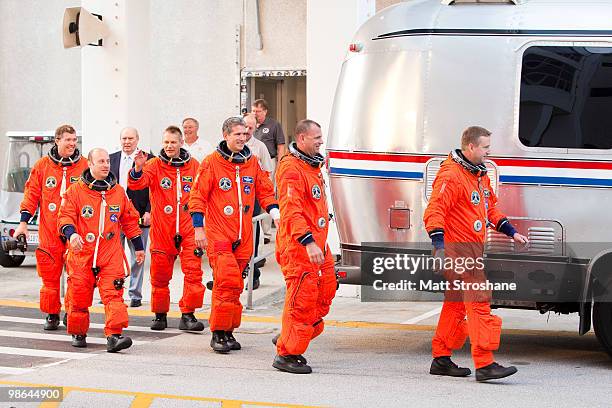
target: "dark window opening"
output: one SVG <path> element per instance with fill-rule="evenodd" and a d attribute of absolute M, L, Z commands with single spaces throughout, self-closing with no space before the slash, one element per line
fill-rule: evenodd
<path fill-rule="evenodd" d="M 519 124 L 519 139 L 524 146 L 537 147 L 601 149 L 612 149 L 612 48 L 594 47 L 567 47 L 539 46 L 528 48 L 523 55 L 521 77 Z"/>

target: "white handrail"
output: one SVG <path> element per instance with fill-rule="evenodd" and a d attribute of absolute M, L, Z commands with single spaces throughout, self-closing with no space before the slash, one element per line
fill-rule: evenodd
<path fill-rule="evenodd" d="M 254 270 L 254 264 L 267 257 L 274 253 L 273 250 L 263 254 L 260 254 L 256 257 L 252 256 L 249 263 L 249 270 L 247 278 L 248 279 L 247 290 L 247 310 L 253 310 L 253 303 L 252 294 L 253 290 Z M 255 237 L 257 232 L 256 228 L 260 227 L 259 226 L 260 222 L 271 217 L 268 213 L 264 212 L 252 218 L 253 228 L 253 254 L 255 253 L 256 245 L 256 241 Z M 263 237 L 263 229 L 261 234 Z"/>

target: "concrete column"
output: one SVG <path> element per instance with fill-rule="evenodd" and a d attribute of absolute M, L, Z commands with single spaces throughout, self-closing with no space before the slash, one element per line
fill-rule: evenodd
<path fill-rule="evenodd" d="M 324 138 L 326 138 L 330 120 L 331 111 L 339 74 L 345 56 L 352 38 L 360 25 L 375 14 L 376 4 L 375 0 L 308 0 L 307 7 L 307 117 L 321 124 Z M 333 253 L 339 254 L 339 238 L 335 223 L 330 223 L 328 242 Z M 342 296 L 356 296 L 358 287 L 345 285 L 341 285 L 338 294 Z"/>
<path fill-rule="evenodd" d="M 150 126 L 151 109 L 150 10 L 150 0 L 82 0 L 82 6 L 92 13 L 101 15 L 110 32 L 102 47 L 87 46 L 82 48 L 82 112 L 83 150 L 85 154 L 93 147 L 103 147 L 112 152 L 119 148 L 119 131 L 127 125 L 139 129 L 141 148 L 148 148 L 151 144 L 152 130 Z"/>
<path fill-rule="evenodd" d="M 361 24 L 374 15 L 377 2 L 373 0 L 308 0 L 307 7 L 307 111 L 309 118 L 318 121 L 327 131 L 329 122 L 334 95 L 341 66 L 353 36 Z"/>

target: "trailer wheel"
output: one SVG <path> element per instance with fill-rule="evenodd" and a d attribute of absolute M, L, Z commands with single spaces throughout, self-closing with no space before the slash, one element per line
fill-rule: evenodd
<path fill-rule="evenodd" d="M 11 255 L 7 253 L 0 247 L 0 265 L 7 268 L 19 267 L 23 263 L 25 259 L 25 255 Z"/>
<path fill-rule="evenodd" d="M 593 324 L 595 333 L 597 338 L 608 354 L 612 357 L 612 303 L 608 302 L 595 302 L 593 312 Z"/>

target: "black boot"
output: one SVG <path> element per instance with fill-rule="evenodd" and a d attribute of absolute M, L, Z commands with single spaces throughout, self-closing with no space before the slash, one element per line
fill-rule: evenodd
<path fill-rule="evenodd" d="M 266 262 L 266 258 L 264 258 L 254 264 L 255 267 L 260 268 L 264 267 L 264 266 Z"/>
<path fill-rule="evenodd" d="M 210 344 L 212 348 L 215 352 L 222 353 L 228 353 L 231 349 L 228 343 L 227 344 L 227 339 L 224 331 L 217 330 L 212 332 L 212 336 Z"/>
<path fill-rule="evenodd" d="M 503 378 L 514 374 L 518 371 L 516 367 L 512 366 L 504 367 L 500 365 L 495 362 L 487 366 L 477 369 L 476 370 L 476 381 L 484 381 Z"/>
<path fill-rule="evenodd" d="M 307 364 L 307 359 L 302 355 L 294 355 L 295 358 L 300 362 L 304 364 Z M 280 333 L 273 337 L 272 342 L 276 347 L 277 342 L 280 337 Z"/>
<path fill-rule="evenodd" d="M 67 313 L 64 313 L 63 319 L 62 321 L 64 326 L 67 327 L 67 322 L 68 316 L 67 318 Z"/>
<path fill-rule="evenodd" d="M 72 338 L 72 346 L 75 347 L 82 348 L 87 347 L 86 339 L 86 335 L 74 335 L 73 333 Z"/>
<path fill-rule="evenodd" d="M 193 313 L 183 313 L 180 320 L 179 329 L 189 331 L 204 331 L 204 324 L 196 319 Z"/>
<path fill-rule="evenodd" d="M 131 347 L 132 343 L 131 338 L 126 336 L 122 336 L 118 334 L 113 334 L 107 338 L 107 352 L 114 353 L 127 348 Z"/>
<path fill-rule="evenodd" d="M 260 279 L 258 278 L 254 278 L 253 285 L 253 290 L 255 290 L 259 288 L 260 286 Z M 248 282 L 245 286 L 245 290 L 248 290 Z"/>
<path fill-rule="evenodd" d="M 292 355 L 284 356 L 276 355 L 273 363 L 273 367 L 281 371 L 297 374 L 310 374 L 312 371 L 311 367 L 304 363 L 300 361 L 297 357 Z"/>
<path fill-rule="evenodd" d="M 156 316 L 151 325 L 151 330 L 156 330 L 158 331 L 163 330 L 167 328 L 167 314 L 165 313 L 156 313 Z"/>
<path fill-rule="evenodd" d="M 60 322 L 59 314 L 48 314 L 45 320 L 44 329 L 44 330 L 49 331 L 54 331 L 58 329 Z"/>
<path fill-rule="evenodd" d="M 447 376 L 458 377 L 463 377 L 471 375 L 471 370 L 468 368 L 459 367 L 451 360 L 449 356 L 444 356 L 442 357 L 438 357 L 433 359 L 430 369 L 430 374 L 435 375 Z"/>
<path fill-rule="evenodd" d="M 226 331 L 225 333 L 226 341 L 231 350 L 240 350 L 241 346 L 239 342 L 237 341 L 233 335 L 233 332 Z"/>

